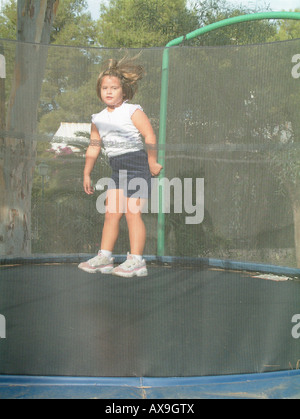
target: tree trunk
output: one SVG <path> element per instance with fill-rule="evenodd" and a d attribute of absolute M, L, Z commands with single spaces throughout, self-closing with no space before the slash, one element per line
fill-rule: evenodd
<path fill-rule="evenodd" d="M 6 139 L 1 139 L 0 180 L 0 255 L 8 255 L 23 256 L 31 253 L 31 195 L 36 153 L 36 142 L 35 137 L 37 125 L 37 110 L 47 57 L 47 46 L 50 41 L 50 34 L 52 25 L 57 9 L 59 0 L 18 0 L 18 43 L 16 47 L 16 53 L 14 77 L 6 118 Z"/>

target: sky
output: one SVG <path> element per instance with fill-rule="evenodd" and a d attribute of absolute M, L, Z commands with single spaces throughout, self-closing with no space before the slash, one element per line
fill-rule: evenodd
<path fill-rule="evenodd" d="M 300 8 L 300 0 L 228 0 L 232 4 L 249 6 L 247 7 L 252 8 L 257 8 L 262 5 L 269 4 L 272 11 L 280 11 L 284 10 L 288 11 L 291 10 L 295 10 L 296 8 Z M 89 5 L 89 9 L 94 19 L 97 19 L 99 15 L 99 11 L 101 0 L 86 0 Z"/>

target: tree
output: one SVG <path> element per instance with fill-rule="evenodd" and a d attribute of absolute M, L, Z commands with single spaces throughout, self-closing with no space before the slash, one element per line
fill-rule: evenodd
<path fill-rule="evenodd" d="M 277 86 L 283 105 L 281 123 L 274 126 L 269 131 L 269 139 L 277 145 L 276 151 L 270 154 L 270 160 L 273 164 L 274 172 L 287 192 L 291 202 L 294 216 L 294 222 L 297 265 L 300 269 L 300 147 L 300 123 L 299 118 L 300 96 L 299 88 L 300 74 L 299 70 L 300 58 L 300 54 L 294 54 L 294 46 L 292 42 L 287 48 L 292 58 L 292 71 L 289 78 L 289 82 L 284 89 Z M 283 67 L 285 63 L 278 58 L 278 63 Z M 283 25 L 287 28 L 292 28 L 294 25 Z M 300 41 L 297 46 L 300 46 Z"/>
<path fill-rule="evenodd" d="M 214 31 L 203 35 L 189 42 L 189 45 L 213 46 L 228 45 L 239 45 L 256 44 L 265 42 L 276 33 L 276 24 L 264 21 L 257 21 L 255 22 L 246 22 L 240 25 L 235 25 L 222 28 L 217 31 Z M 268 11 L 266 8 L 256 9 L 253 10 L 241 5 L 238 7 L 232 5 L 225 0 L 193 0 L 191 3 L 191 8 L 198 17 L 198 28 L 203 27 L 216 22 L 230 18 L 246 14 Z"/>
<path fill-rule="evenodd" d="M 47 45 L 50 41 L 50 33 L 53 21 L 59 5 L 59 0 L 19 0 L 17 4 L 18 19 L 17 36 L 16 57 L 13 83 L 7 113 L 6 130 L 9 138 L 0 140 L 4 156 L 0 163 L 0 213 L 1 217 L 0 234 L 0 255 L 26 255 L 31 253 L 31 194 L 33 169 L 35 162 L 36 141 L 34 141 L 37 124 L 37 107 L 39 99 L 47 55 Z"/>
<path fill-rule="evenodd" d="M 238 182 L 226 190 L 228 202 L 233 203 L 226 219 L 229 225 L 229 219 L 242 221 L 233 232 L 249 239 L 250 231 L 253 248 L 259 243 L 261 231 L 271 232 L 277 229 L 294 227 L 297 264 L 300 268 L 300 158 L 299 151 L 300 129 L 299 115 L 300 97 L 299 91 L 300 69 L 299 40 L 289 42 L 267 44 L 238 48 L 193 48 L 173 49 L 170 54 L 169 100 L 170 116 L 167 126 L 167 136 L 169 145 L 183 143 L 194 145 L 195 170 L 201 171 L 201 159 L 215 161 L 219 171 L 223 173 L 224 166 L 218 162 L 218 148 L 235 163 Z M 279 198 L 275 208 L 270 211 L 270 202 L 276 202 L 280 182 L 285 196 Z M 252 199 L 237 200 L 245 190 L 252 192 Z M 281 242 L 286 242 L 292 248 L 293 238 L 286 233 Z M 268 247 L 276 246 L 271 239 L 271 234 L 265 234 L 269 239 Z M 237 214 L 232 214 L 235 203 L 239 205 Z M 235 191 L 239 193 L 236 197 L 229 195 Z M 243 231 L 244 226 L 250 226 L 247 232 Z M 184 79 L 180 77 L 183 70 L 184 63 Z M 195 156 L 199 149 L 199 161 Z M 266 202 L 266 194 L 272 201 Z M 200 140 L 202 148 L 196 147 Z M 222 205 L 222 210 L 226 215 L 226 209 Z M 210 181 L 217 187 L 218 182 Z M 171 173 L 171 179 L 176 174 Z M 178 168 L 174 163 L 174 170 Z"/>
<path fill-rule="evenodd" d="M 87 10 L 87 4 L 86 0 L 64 0 L 60 5 L 52 25 L 52 29 L 50 35 L 50 43 L 60 45 L 85 46 L 95 43 L 96 33 L 97 31 L 96 24 L 92 19 L 90 14 Z M 17 24 L 17 0 L 8 0 L 4 6 L 0 18 L 0 38 L 16 40 Z"/>
<path fill-rule="evenodd" d="M 51 38 L 50 43 L 58 45 L 87 46 L 95 43 L 96 33 L 97 33 L 96 22 L 92 20 L 91 15 L 87 10 L 88 6 L 86 0 L 64 0 L 60 5 L 59 10 L 53 24 L 53 29 L 51 33 Z"/>
<path fill-rule="evenodd" d="M 131 47 L 135 48 L 164 46 L 170 41 L 175 38 L 217 21 L 247 13 L 251 13 L 249 9 L 241 7 L 235 8 L 225 0 L 195 0 L 189 3 L 185 0 L 113 0 L 106 4 L 101 6 L 101 15 L 98 23 L 100 32 L 98 43 L 104 47 Z M 187 44 L 192 45 L 230 45 L 256 43 L 264 42 L 276 33 L 276 25 L 268 22 L 252 22 L 228 28 L 228 27 L 193 40 Z"/>
<path fill-rule="evenodd" d="M 276 34 L 272 37 L 270 39 L 271 42 L 281 41 L 300 38 L 300 28 L 299 21 L 293 20 L 279 20 L 277 23 L 277 29 Z M 295 12 L 300 12 L 300 8 L 296 9 L 295 8 Z"/>
<path fill-rule="evenodd" d="M 101 6 L 101 11 L 100 18 L 98 22 L 100 34 L 98 42 L 101 46 L 111 48 L 125 47 L 129 48 L 156 47 L 165 45 L 175 37 L 191 31 L 197 28 L 197 17 L 194 12 L 188 9 L 186 4 L 186 0 L 113 0 L 108 3 Z"/>
<path fill-rule="evenodd" d="M 0 38 L 7 39 L 16 39 L 17 16 L 17 4 L 16 0 L 9 0 L 3 7 L 2 11 L 2 15 L 0 17 Z"/>

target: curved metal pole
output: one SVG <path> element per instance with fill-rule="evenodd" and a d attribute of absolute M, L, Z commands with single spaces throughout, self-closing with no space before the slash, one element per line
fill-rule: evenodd
<path fill-rule="evenodd" d="M 220 21 L 209 25 L 192 32 L 184 36 L 182 36 L 171 41 L 167 44 L 163 54 L 162 73 L 161 95 L 160 114 L 159 147 L 158 155 L 159 163 L 165 166 L 165 151 L 166 139 L 167 117 L 168 92 L 169 70 L 169 55 L 170 47 L 177 46 L 186 40 L 190 40 L 194 38 L 223 27 L 244 22 L 247 22 L 259 20 L 273 20 L 281 19 L 300 20 L 300 12 L 267 12 L 265 13 L 249 14 L 235 17 Z M 165 231 L 164 198 L 164 193 L 163 180 L 165 176 L 165 170 L 163 169 L 160 176 L 159 195 L 158 233 L 157 250 L 158 256 L 164 256 L 165 244 Z"/>

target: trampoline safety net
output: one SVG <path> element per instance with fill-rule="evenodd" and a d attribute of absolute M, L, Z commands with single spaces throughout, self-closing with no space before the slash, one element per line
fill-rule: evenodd
<path fill-rule="evenodd" d="M 96 96 L 96 82 L 103 62 L 110 58 L 122 59 L 124 51 L 104 49 L 33 45 L 0 40 L 0 250 L 0 314 L 6 321 L 6 336 L 0 331 L 0 374 L 76 375 L 87 376 L 195 376 L 285 370 L 299 367 L 300 351 L 296 316 L 300 309 L 299 277 L 300 255 L 300 39 L 286 42 L 238 47 L 171 47 L 169 53 L 169 71 L 165 141 L 157 147 L 164 166 L 163 178 L 154 180 L 154 187 L 164 185 L 163 205 L 160 207 L 155 189 L 143 216 L 147 230 L 146 255 L 156 256 L 160 230 L 164 231 L 164 255 L 176 259 L 177 265 L 160 263 L 149 264 L 149 277 L 145 279 L 92 278 L 77 269 L 77 259 L 87 259 L 99 250 L 104 216 L 97 203 L 104 192 L 100 187 L 92 197 L 83 192 L 83 172 L 91 125 L 91 116 L 105 108 Z M 139 61 L 147 71 L 132 102 L 141 105 L 150 119 L 159 139 L 163 48 L 142 49 Z M 268 282 L 246 264 L 290 269 L 291 274 Z M 112 174 L 104 149 L 93 172 L 94 186 Z M 126 220 L 122 219 L 115 255 L 123 255 L 130 250 Z M 33 259 L 36 255 L 74 257 L 73 263 L 42 264 Z M 232 261 L 244 264 L 243 272 L 228 271 Z M 224 261 L 221 269 L 209 265 L 212 260 Z M 203 261 L 203 266 L 190 264 L 190 259 Z M 158 221 L 159 211 L 163 212 L 163 225 Z M 130 55 L 135 56 L 140 50 L 129 50 Z"/>

